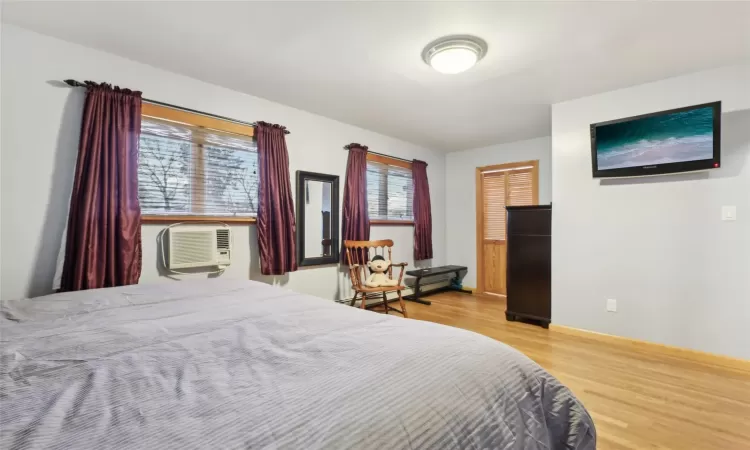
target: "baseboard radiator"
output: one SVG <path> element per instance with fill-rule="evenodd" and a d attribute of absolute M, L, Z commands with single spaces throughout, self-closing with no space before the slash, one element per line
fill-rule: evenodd
<path fill-rule="evenodd" d="M 421 292 L 427 292 L 433 289 L 448 286 L 450 283 L 451 277 L 447 277 L 443 279 L 436 279 L 427 284 L 421 284 L 420 289 Z M 371 293 L 366 296 L 366 305 L 378 304 L 382 303 L 382 293 Z M 412 285 L 414 281 L 413 278 L 405 281 L 406 288 L 400 293 L 404 296 L 413 294 L 413 289 Z M 399 299 L 396 291 L 386 293 L 386 297 L 390 301 Z M 347 304 L 351 303 L 352 297 L 343 299 L 337 300 L 337 302 Z M 360 305 L 359 300 L 356 305 Z"/>

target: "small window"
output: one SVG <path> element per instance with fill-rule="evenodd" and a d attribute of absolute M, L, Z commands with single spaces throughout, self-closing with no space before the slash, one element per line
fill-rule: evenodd
<path fill-rule="evenodd" d="M 369 217 L 372 223 L 405 223 L 410 224 L 413 220 L 413 183 L 411 163 L 406 162 L 376 155 L 368 154 L 367 169 L 367 189 L 368 211 Z"/>
<path fill-rule="evenodd" d="M 154 220 L 167 221 L 215 220 L 224 221 L 253 221 L 258 208 L 258 157 L 252 127 L 150 104 L 144 104 L 139 149 L 139 197 L 144 221 Z"/>

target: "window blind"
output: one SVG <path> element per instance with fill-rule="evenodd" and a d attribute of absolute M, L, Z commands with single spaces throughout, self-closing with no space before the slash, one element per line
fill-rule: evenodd
<path fill-rule="evenodd" d="M 138 172 L 139 182 L 139 197 L 143 215 L 176 215 L 253 217 L 257 211 L 258 189 L 258 161 L 256 145 L 251 138 L 143 116 L 140 139 Z"/>
<path fill-rule="evenodd" d="M 523 168 L 493 171 L 484 173 L 482 177 L 483 211 L 484 217 L 484 240 L 506 240 L 506 206 L 521 206 L 534 204 L 533 167 Z"/>
<path fill-rule="evenodd" d="M 413 220 L 413 180 L 411 170 L 404 168 L 371 161 L 367 161 L 367 188 L 368 214 L 370 219 L 381 220 Z"/>

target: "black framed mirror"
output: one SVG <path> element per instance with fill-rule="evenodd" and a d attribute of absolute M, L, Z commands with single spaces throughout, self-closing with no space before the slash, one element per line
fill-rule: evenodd
<path fill-rule="evenodd" d="M 297 258 L 299 266 L 307 266 L 338 263 L 339 251 L 339 176 L 302 171 L 296 171 L 296 184 Z"/>

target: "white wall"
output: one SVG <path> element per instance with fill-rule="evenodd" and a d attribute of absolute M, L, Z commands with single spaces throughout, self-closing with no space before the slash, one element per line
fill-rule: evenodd
<path fill-rule="evenodd" d="M 552 200 L 553 204 L 552 321 L 558 324 L 738 357 L 750 358 L 750 155 L 750 64 L 697 73 L 552 105 Z M 722 168 L 708 172 L 644 178 L 601 181 L 592 178 L 588 124 L 634 115 L 717 100 L 723 101 Z M 736 205 L 738 221 L 721 222 L 721 205 Z M 618 301 L 618 313 L 607 313 L 604 308 L 607 297 Z"/>
<path fill-rule="evenodd" d="M 347 154 L 341 147 L 352 142 L 364 143 L 374 151 L 410 159 L 416 158 L 429 162 L 428 173 L 431 185 L 435 265 L 444 263 L 444 155 L 428 149 L 259 98 L 247 95 L 12 26 L 4 25 L 2 29 L 2 195 L 1 275 L 3 280 L 0 294 L 3 299 L 29 295 L 40 295 L 51 292 L 58 252 L 65 223 L 76 158 L 83 96 L 81 90 L 60 86 L 59 80 L 68 79 L 104 81 L 145 92 L 144 97 L 246 121 L 264 120 L 286 125 L 292 133 L 287 136 L 292 184 L 296 169 L 339 175 L 343 186 Z M 256 279 L 285 285 L 295 290 L 331 299 L 348 297 L 349 283 L 337 265 L 304 269 L 285 276 L 261 277 L 257 261 L 257 239 L 254 226 L 234 226 L 236 251 L 231 267 L 221 276 Z M 413 227 L 372 227 L 371 238 L 391 238 L 396 242 L 395 258 L 412 264 Z M 141 282 L 164 281 L 157 269 L 156 235 L 163 227 L 149 224 L 143 228 L 144 264 Z"/>
<path fill-rule="evenodd" d="M 446 156 L 446 260 L 451 264 L 466 266 L 469 270 L 463 282 L 467 286 L 476 288 L 476 171 L 476 167 L 530 160 L 539 160 L 539 203 L 548 204 L 551 198 L 551 158 L 550 154 L 551 140 L 548 136 L 534 139 L 451 153 Z"/>

